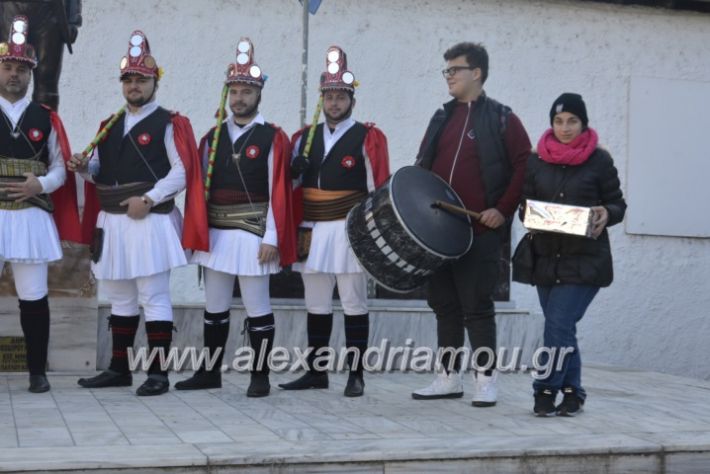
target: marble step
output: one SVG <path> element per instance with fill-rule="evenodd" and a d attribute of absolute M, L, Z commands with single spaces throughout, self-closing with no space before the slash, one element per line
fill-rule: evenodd
<path fill-rule="evenodd" d="M 370 305 L 370 346 L 412 348 L 421 347 L 436 348 L 436 320 L 431 310 L 420 301 L 373 300 Z M 497 309 L 498 348 L 504 347 L 508 350 L 505 360 L 511 360 L 513 348 L 519 347 L 520 355 L 516 359 L 529 367 L 535 349 L 541 345 L 543 319 L 541 315 L 509 308 L 504 306 Z M 275 346 L 281 346 L 292 352 L 294 347 L 305 348 L 307 344 L 306 335 L 306 313 L 301 300 L 277 300 L 273 306 L 276 323 Z M 203 318 L 203 306 L 177 305 L 174 312 L 176 331 L 173 335 L 173 346 L 181 348 L 191 347 L 202 348 Z M 107 367 L 111 357 L 110 336 L 106 319 L 111 314 L 108 306 L 100 305 L 98 311 L 96 367 L 100 369 Z M 231 313 L 230 333 L 225 354 L 234 354 L 238 348 L 247 345 L 246 336 L 241 334 L 245 316 L 244 309 L 237 299 Z M 333 328 L 330 345 L 337 350 L 345 345 L 342 308 L 335 306 Z M 136 339 L 136 347 L 146 346 L 145 332 L 141 323 Z"/>

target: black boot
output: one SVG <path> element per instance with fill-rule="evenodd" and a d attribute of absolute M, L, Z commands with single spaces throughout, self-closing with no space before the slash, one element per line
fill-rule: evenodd
<path fill-rule="evenodd" d="M 174 388 L 178 390 L 190 390 L 213 389 L 222 387 L 221 373 L 217 371 L 207 371 L 204 367 L 200 367 L 190 378 L 175 383 Z"/>
<path fill-rule="evenodd" d="M 328 388 L 329 384 L 327 372 L 315 369 L 314 362 L 318 349 L 328 346 L 332 328 L 332 314 L 318 314 L 308 313 L 307 318 L 308 345 L 312 350 L 309 354 L 307 360 L 309 370 L 302 376 L 294 381 L 283 384 L 279 384 L 279 387 L 285 390 L 322 389 Z"/>
<path fill-rule="evenodd" d="M 211 370 L 206 370 L 206 362 L 203 362 L 200 368 L 195 372 L 193 376 L 185 380 L 178 382 L 174 385 L 175 389 L 180 390 L 193 390 L 222 388 L 221 369 L 224 354 L 224 350 L 229 333 L 230 323 L 230 310 L 219 313 L 210 313 L 205 310 L 204 314 L 203 335 L 204 347 L 209 350 L 209 357 L 212 358 L 217 354 L 214 364 Z"/>
<path fill-rule="evenodd" d="M 46 375 L 30 375 L 29 378 L 30 384 L 28 390 L 33 393 L 41 393 L 49 391 L 51 387 L 47 379 Z"/>
<path fill-rule="evenodd" d="M 109 369 L 93 377 L 87 378 L 79 378 L 78 383 L 81 387 L 88 388 L 96 388 L 117 387 L 132 386 L 132 373 L 123 374 Z"/>
<path fill-rule="evenodd" d="M 108 369 L 94 377 L 88 378 L 82 378 L 78 380 L 78 384 L 85 388 L 123 387 L 132 385 L 132 375 L 129 369 L 128 361 L 127 348 L 133 346 L 140 319 L 139 315 L 131 316 L 122 316 L 112 315 L 108 318 L 109 324 L 109 328 L 112 334 L 112 358 Z"/>
<path fill-rule="evenodd" d="M 349 377 L 344 392 L 345 397 L 358 397 L 364 395 L 363 362 L 364 356 L 368 346 L 369 332 L 369 313 L 359 315 L 344 315 L 346 345 L 348 361 L 348 365 L 350 369 Z"/>
<path fill-rule="evenodd" d="M 317 389 L 327 389 L 329 385 L 329 381 L 327 372 L 308 371 L 303 375 L 294 381 L 282 384 L 279 384 L 279 387 L 285 390 L 294 390 Z"/>
<path fill-rule="evenodd" d="M 261 397 L 268 396 L 270 392 L 269 369 L 268 361 L 273 345 L 275 330 L 275 323 L 273 313 L 255 318 L 246 317 L 245 324 L 248 333 L 251 346 L 255 352 L 255 358 L 250 372 L 251 376 L 250 384 L 246 392 L 247 397 Z"/>
<path fill-rule="evenodd" d="M 40 393 L 50 390 L 50 385 L 47 380 L 46 375 L 47 356 L 50 324 L 49 319 L 50 315 L 47 295 L 39 300 L 29 301 L 19 299 L 20 319 L 21 325 L 25 339 L 27 364 L 30 377 L 29 392 Z"/>
<path fill-rule="evenodd" d="M 172 321 L 148 321 L 146 324 L 146 331 L 150 354 L 154 351 L 158 352 L 148 371 L 148 377 L 144 383 L 137 389 L 136 394 L 139 396 L 153 396 L 165 393 L 169 390 L 169 383 L 167 371 L 160 367 L 161 363 L 161 359 L 158 354 L 162 350 L 165 355 L 163 359 L 167 356 L 171 344 L 173 325 Z"/>
<path fill-rule="evenodd" d="M 350 372 L 346 386 L 344 392 L 344 396 L 349 397 L 361 397 L 364 393 L 364 387 L 365 385 L 363 377 L 362 372 Z"/>

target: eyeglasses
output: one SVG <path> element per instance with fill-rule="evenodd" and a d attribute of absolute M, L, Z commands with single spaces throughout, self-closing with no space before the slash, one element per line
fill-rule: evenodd
<path fill-rule="evenodd" d="M 452 66 L 441 71 L 443 76 L 447 78 L 454 76 L 458 71 L 463 70 L 470 70 L 477 69 L 473 67 L 461 66 Z"/>

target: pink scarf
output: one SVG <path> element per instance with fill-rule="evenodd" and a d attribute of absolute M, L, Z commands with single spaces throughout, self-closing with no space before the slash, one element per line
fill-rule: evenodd
<path fill-rule="evenodd" d="M 575 166 L 584 163 L 595 150 L 598 143 L 598 136 L 594 129 L 588 128 L 568 144 L 563 144 L 556 139 L 553 133 L 553 129 L 549 128 L 541 137 L 538 143 L 537 150 L 540 157 L 546 162 L 558 165 L 568 165 Z"/>

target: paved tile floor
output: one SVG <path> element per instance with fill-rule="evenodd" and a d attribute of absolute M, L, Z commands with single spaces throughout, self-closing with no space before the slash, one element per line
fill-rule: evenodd
<path fill-rule="evenodd" d="M 331 389 L 288 392 L 275 388 L 276 384 L 294 378 L 291 374 L 272 375 L 272 396 L 260 399 L 246 399 L 245 392 L 249 377 L 245 374 L 228 373 L 222 389 L 192 392 L 171 391 L 161 397 L 136 397 L 133 392 L 145 376 L 136 376 L 133 388 L 86 390 L 75 385 L 80 374 L 50 374 L 51 392 L 43 394 L 29 394 L 25 374 L 0 374 L 0 471 L 162 468 L 166 470 L 252 472 L 692 472 L 710 472 L 710 382 L 649 372 L 597 367 L 585 369 L 584 378 L 589 397 L 585 412 L 576 418 L 537 418 L 531 415 L 532 401 L 529 373 L 504 374 L 499 377 L 499 402 L 494 408 L 475 408 L 470 405 L 471 379 L 466 377 L 466 396 L 460 400 L 417 401 L 410 398 L 411 391 L 430 382 L 432 374 L 399 373 L 366 375 L 366 395 L 356 400 L 342 397 L 346 374 L 331 374 Z M 172 384 L 189 374 L 171 374 Z"/>

